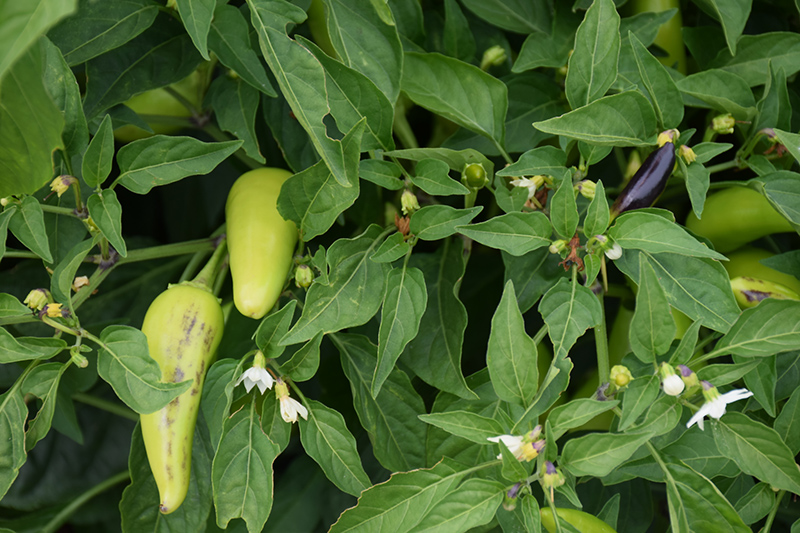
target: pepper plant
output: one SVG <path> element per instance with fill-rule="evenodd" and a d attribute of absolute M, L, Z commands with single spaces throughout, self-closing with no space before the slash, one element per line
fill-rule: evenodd
<path fill-rule="evenodd" d="M 660 2 L 613 0 L 168 0 L 33 0 L 0 5 L 0 531 L 492 532 L 689 532 L 800 531 L 800 288 L 798 254 L 800 219 L 800 3 L 787 0 L 703 0 Z M 220 303 L 225 325 L 213 364 L 184 376 L 180 349 L 154 354 L 154 333 L 179 343 L 184 330 L 153 318 L 142 333 L 144 314 L 159 294 L 198 275 Z M 224 235 L 269 236 L 280 218 L 294 224 L 298 238 L 291 261 L 248 261 L 247 246 L 237 248 L 233 276 L 284 281 L 278 300 L 252 319 L 235 308 Z M 262 207 L 270 216 L 225 216 L 226 197 L 237 177 L 256 168 L 286 169 L 292 174 Z M 147 460 L 150 448 L 171 449 L 155 414 L 182 401 L 199 403 L 197 424 L 180 421 L 192 448 L 190 465 Z M 159 491 L 173 468 L 190 473 L 184 499 L 160 507 Z M 295 241 L 282 222 L 277 250 Z M 143 438 L 139 416 L 155 429 Z"/>

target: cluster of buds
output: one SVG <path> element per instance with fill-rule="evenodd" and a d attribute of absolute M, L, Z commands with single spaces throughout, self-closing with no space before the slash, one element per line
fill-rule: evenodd
<path fill-rule="evenodd" d="M 687 366 L 682 364 L 677 365 L 677 370 L 667 363 L 662 363 L 659 372 L 662 382 L 662 388 L 666 394 L 673 396 L 679 396 L 686 390 L 690 390 L 698 385 L 698 379 L 696 373 Z"/>
<path fill-rule="evenodd" d="M 496 443 L 502 442 L 515 457 L 519 462 L 524 461 L 528 462 L 536 458 L 543 450 L 545 446 L 545 440 L 540 438 L 542 431 L 542 425 L 537 425 L 532 431 L 524 435 L 519 436 L 511 435 L 501 435 L 497 437 L 491 437 L 486 440 Z M 499 454 L 496 458 L 501 459 L 503 454 Z"/>

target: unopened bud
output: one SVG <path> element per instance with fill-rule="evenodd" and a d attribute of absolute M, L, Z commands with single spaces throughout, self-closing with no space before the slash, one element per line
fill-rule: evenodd
<path fill-rule="evenodd" d="M 74 292 L 78 292 L 82 288 L 89 285 L 91 280 L 86 276 L 77 276 L 74 280 L 71 287 Z"/>
<path fill-rule="evenodd" d="M 401 205 L 402 211 L 404 215 L 409 215 L 420 209 L 417 197 L 409 190 L 405 190 L 401 196 Z"/>
<path fill-rule="evenodd" d="M 88 361 L 86 357 L 80 353 L 81 351 L 80 346 L 74 346 L 70 348 L 70 357 L 73 364 L 80 368 L 86 368 L 88 365 Z"/>
<path fill-rule="evenodd" d="M 594 199 L 596 190 L 596 183 L 589 180 L 582 180 L 574 185 L 574 190 L 581 194 L 585 198 L 592 200 Z"/>
<path fill-rule="evenodd" d="M 681 364 L 676 367 L 680 374 L 680 376 L 686 386 L 687 389 L 698 385 L 699 381 L 697 376 L 695 372 L 691 370 L 688 366 Z"/>
<path fill-rule="evenodd" d="M 662 388 L 667 395 L 673 396 L 677 396 L 681 394 L 685 388 L 685 384 L 681 377 L 676 374 L 674 368 L 667 363 L 662 363 L 659 372 L 662 378 Z"/>
<path fill-rule="evenodd" d="M 545 461 L 543 470 L 540 474 L 541 483 L 544 489 L 563 486 L 566 480 L 559 468 L 549 461 Z"/>
<path fill-rule="evenodd" d="M 295 283 L 298 287 L 307 288 L 310 286 L 314 279 L 314 275 L 312 269 L 308 265 L 302 264 L 298 265 L 295 271 Z"/>
<path fill-rule="evenodd" d="M 491 66 L 498 66 L 504 63 L 507 59 L 507 55 L 505 49 L 498 45 L 494 45 L 486 50 L 483 55 L 480 66 L 481 70 L 487 71 Z"/>
<path fill-rule="evenodd" d="M 51 299 L 50 293 L 46 289 L 41 288 L 30 291 L 23 303 L 32 309 L 38 311 L 42 310 Z"/>
<path fill-rule="evenodd" d="M 718 115 L 712 119 L 711 129 L 715 132 L 721 134 L 730 134 L 734 132 L 735 119 L 730 113 L 723 115 Z"/>
<path fill-rule="evenodd" d="M 553 241 L 549 248 L 550 253 L 555 254 L 559 254 L 567 248 L 567 240 L 557 240 Z"/>

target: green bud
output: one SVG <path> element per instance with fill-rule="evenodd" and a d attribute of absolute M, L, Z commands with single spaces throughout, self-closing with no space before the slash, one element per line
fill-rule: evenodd
<path fill-rule="evenodd" d="M 309 266 L 302 264 L 297 267 L 295 271 L 295 283 L 298 287 L 307 288 L 310 286 L 314 279 L 314 276 L 313 272 Z"/>
<path fill-rule="evenodd" d="M 723 115 L 718 115 L 712 119 L 711 129 L 715 132 L 721 134 L 730 134 L 734 132 L 735 119 L 730 113 Z"/>
<path fill-rule="evenodd" d="M 462 182 L 467 186 L 473 189 L 479 189 L 484 187 L 488 182 L 487 174 L 482 164 L 480 163 L 473 163 L 466 165 L 462 173 Z"/>
<path fill-rule="evenodd" d="M 480 66 L 481 70 L 487 71 L 491 66 L 498 66 L 504 63 L 507 59 L 507 55 L 505 49 L 498 45 L 494 45 L 486 50 L 483 55 Z"/>

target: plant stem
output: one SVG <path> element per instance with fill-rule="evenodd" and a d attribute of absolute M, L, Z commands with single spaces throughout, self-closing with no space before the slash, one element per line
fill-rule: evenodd
<path fill-rule="evenodd" d="M 3 258 L 9 258 L 32 259 L 39 259 L 39 256 L 32 252 L 26 251 L 8 250 L 3 254 Z"/>
<path fill-rule="evenodd" d="M 785 494 L 785 490 L 779 491 L 774 504 L 768 516 L 764 527 L 761 531 L 761 533 L 769 533 L 770 531 L 776 515 L 781 501 Z"/>
<path fill-rule="evenodd" d="M 135 412 L 124 405 L 106 400 L 84 393 L 76 393 L 72 395 L 72 399 L 79 402 L 102 410 L 133 421 L 139 421 L 139 415 Z"/>
<path fill-rule="evenodd" d="M 739 168 L 739 164 L 735 159 L 730 161 L 710 166 L 706 170 L 710 173 L 715 173 L 734 168 Z"/>
<path fill-rule="evenodd" d="M 204 286 L 209 290 L 213 290 L 214 282 L 217 271 L 221 261 L 224 257 L 227 250 L 227 242 L 225 238 L 223 238 L 218 245 L 207 263 L 196 277 L 192 281 L 193 284 L 198 284 Z"/>
<path fill-rule="evenodd" d="M 76 214 L 73 209 L 65 207 L 55 206 L 40 203 L 42 211 L 56 214 L 70 216 L 76 218 L 78 218 Z"/>
<path fill-rule="evenodd" d="M 89 489 L 69 503 L 40 530 L 43 533 L 55 533 L 79 508 L 97 495 L 114 486 L 131 478 L 127 470 L 113 476 Z"/>
<path fill-rule="evenodd" d="M 213 124 L 209 123 L 204 126 L 203 129 L 207 134 L 219 142 L 225 142 L 234 140 Z M 248 156 L 241 147 L 233 155 L 243 163 L 247 167 L 251 169 L 261 168 L 265 165 Z"/>
<path fill-rule="evenodd" d="M 180 243 L 156 246 L 129 251 L 127 256 L 118 260 L 117 265 L 122 264 L 187 254 L 199 252 L 204 252 L 213 251 L 216 247 L 214 238 L 205 238 Z"/>
<path fill-rule="evenodd" d="M 606 323 L 605 310 L 603 306 L 603 295 L 602 291 L 598 296 L 602 312 L 602 317 L 600 323 L 594 329 L 597 359 L 597 363 L 599 376 L 599 382 L 600 386 L 609 381 L 610 375 L 609 353 Z"/>

